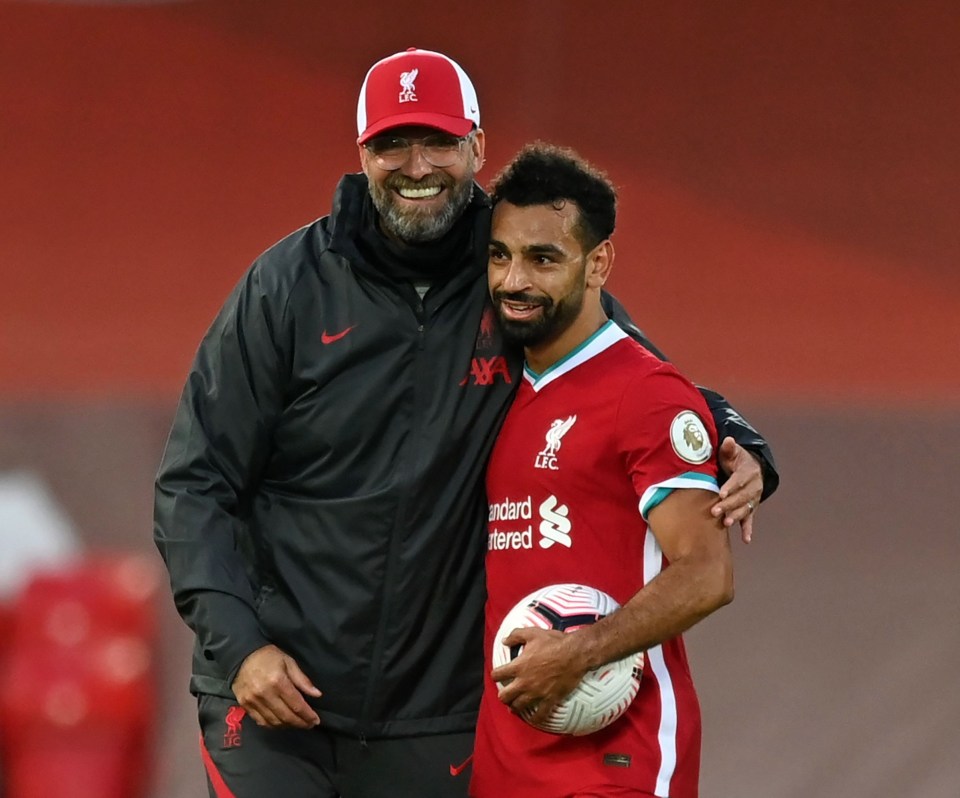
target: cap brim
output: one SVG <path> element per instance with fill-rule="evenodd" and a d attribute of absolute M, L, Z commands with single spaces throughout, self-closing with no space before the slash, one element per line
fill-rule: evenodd
<path fill-rule="evenodd" d="M 465 136 L 474 129 L 473 120 L 433 113 L 413 112 L 386 117 L 369 126 L 358 139 L 358 143 L 362 144 L 371 138 L 388 129 L 406 126 L 424 126 L 434 128 L 458 137 Z"/>

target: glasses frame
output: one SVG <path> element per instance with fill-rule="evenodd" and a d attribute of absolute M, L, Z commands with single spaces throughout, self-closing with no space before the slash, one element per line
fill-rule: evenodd
<path fill-rule="evenodd" d="M 471 140 L 473 130 L 464 136 L 458 137 L 440 133 L 417 138 L 398 136 L 382 136 L 374 137 L 363 145 L 378 167 L 386 171 L 397 171 L 409 162 L 413 154 L 414 147 L 418 147 L 423 158 L 427 163 L 435 168 L 448 168 L 454 165 L 463 158 L 464 144 Z M 435 137 L 446 137 L 457 141 L 456 151 L 450 150 L 450 159 L 443 157 L 438 159 L 428 152 L 429 146 L 424 146 L 424 142 Z M 378 138 L 387 138 L 405 142 L 400 154 L 392 157 L 387 157 L 374 151 L 373 144 Z M 403 160 L 396 160 L 401 154 Z"/>

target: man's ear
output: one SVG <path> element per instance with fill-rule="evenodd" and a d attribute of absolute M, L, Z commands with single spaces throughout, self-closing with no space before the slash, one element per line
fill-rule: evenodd
<path fill-rule="evenodd" d="M 599 289 L 605 284 L 611 272 L 615 255 L 614 248 L 611 239 L 606 239 L 594 248 L 589 255 L 586 270 L 586 283 L 587 287 Z"/>
<path fill-rule="evenodd" d="M 483 166 L 485 161 L 484 155 L 485 153 L 485 135 L 482 128 L 477 128 L 472 138 L 472 151 L 475 163 L 475 172 L 479 172 Z"/>
<path fill-rule="evenodd" d="M 368 153 L 366 149 L 363 144 L 358 144 L 358 155 L 360 162 L 361 170 L 367 175 L 367 157 Z"/>

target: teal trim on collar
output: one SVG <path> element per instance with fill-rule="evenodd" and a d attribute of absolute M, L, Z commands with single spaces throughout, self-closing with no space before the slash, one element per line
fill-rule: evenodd
<path fill-rule="evenodd" d="M 604 333 L 610 326 L 616 326 L 614 321 L 608 319 L 600 328 L 565 355 L 553 363 L 543 372 L 539 374 L 532 370 L 525 360 L 524 365 L 524 372 L 530 377 L 533 384 L 555 371 L 585 348 L 593 341 Z"/>

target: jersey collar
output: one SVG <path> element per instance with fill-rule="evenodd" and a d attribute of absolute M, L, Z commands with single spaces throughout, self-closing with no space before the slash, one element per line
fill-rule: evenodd
<path fill-rule="evenodd" d="M 549 366 L 544 372 L 536 374 L 525 361 L 523 377 L 533 388 L 536 393 L 556 379 L 596 356 L 617 342 L 629 336 L 617 325 L 611 320 L 609 320 L 593 334 L 564 356 Z"/>

